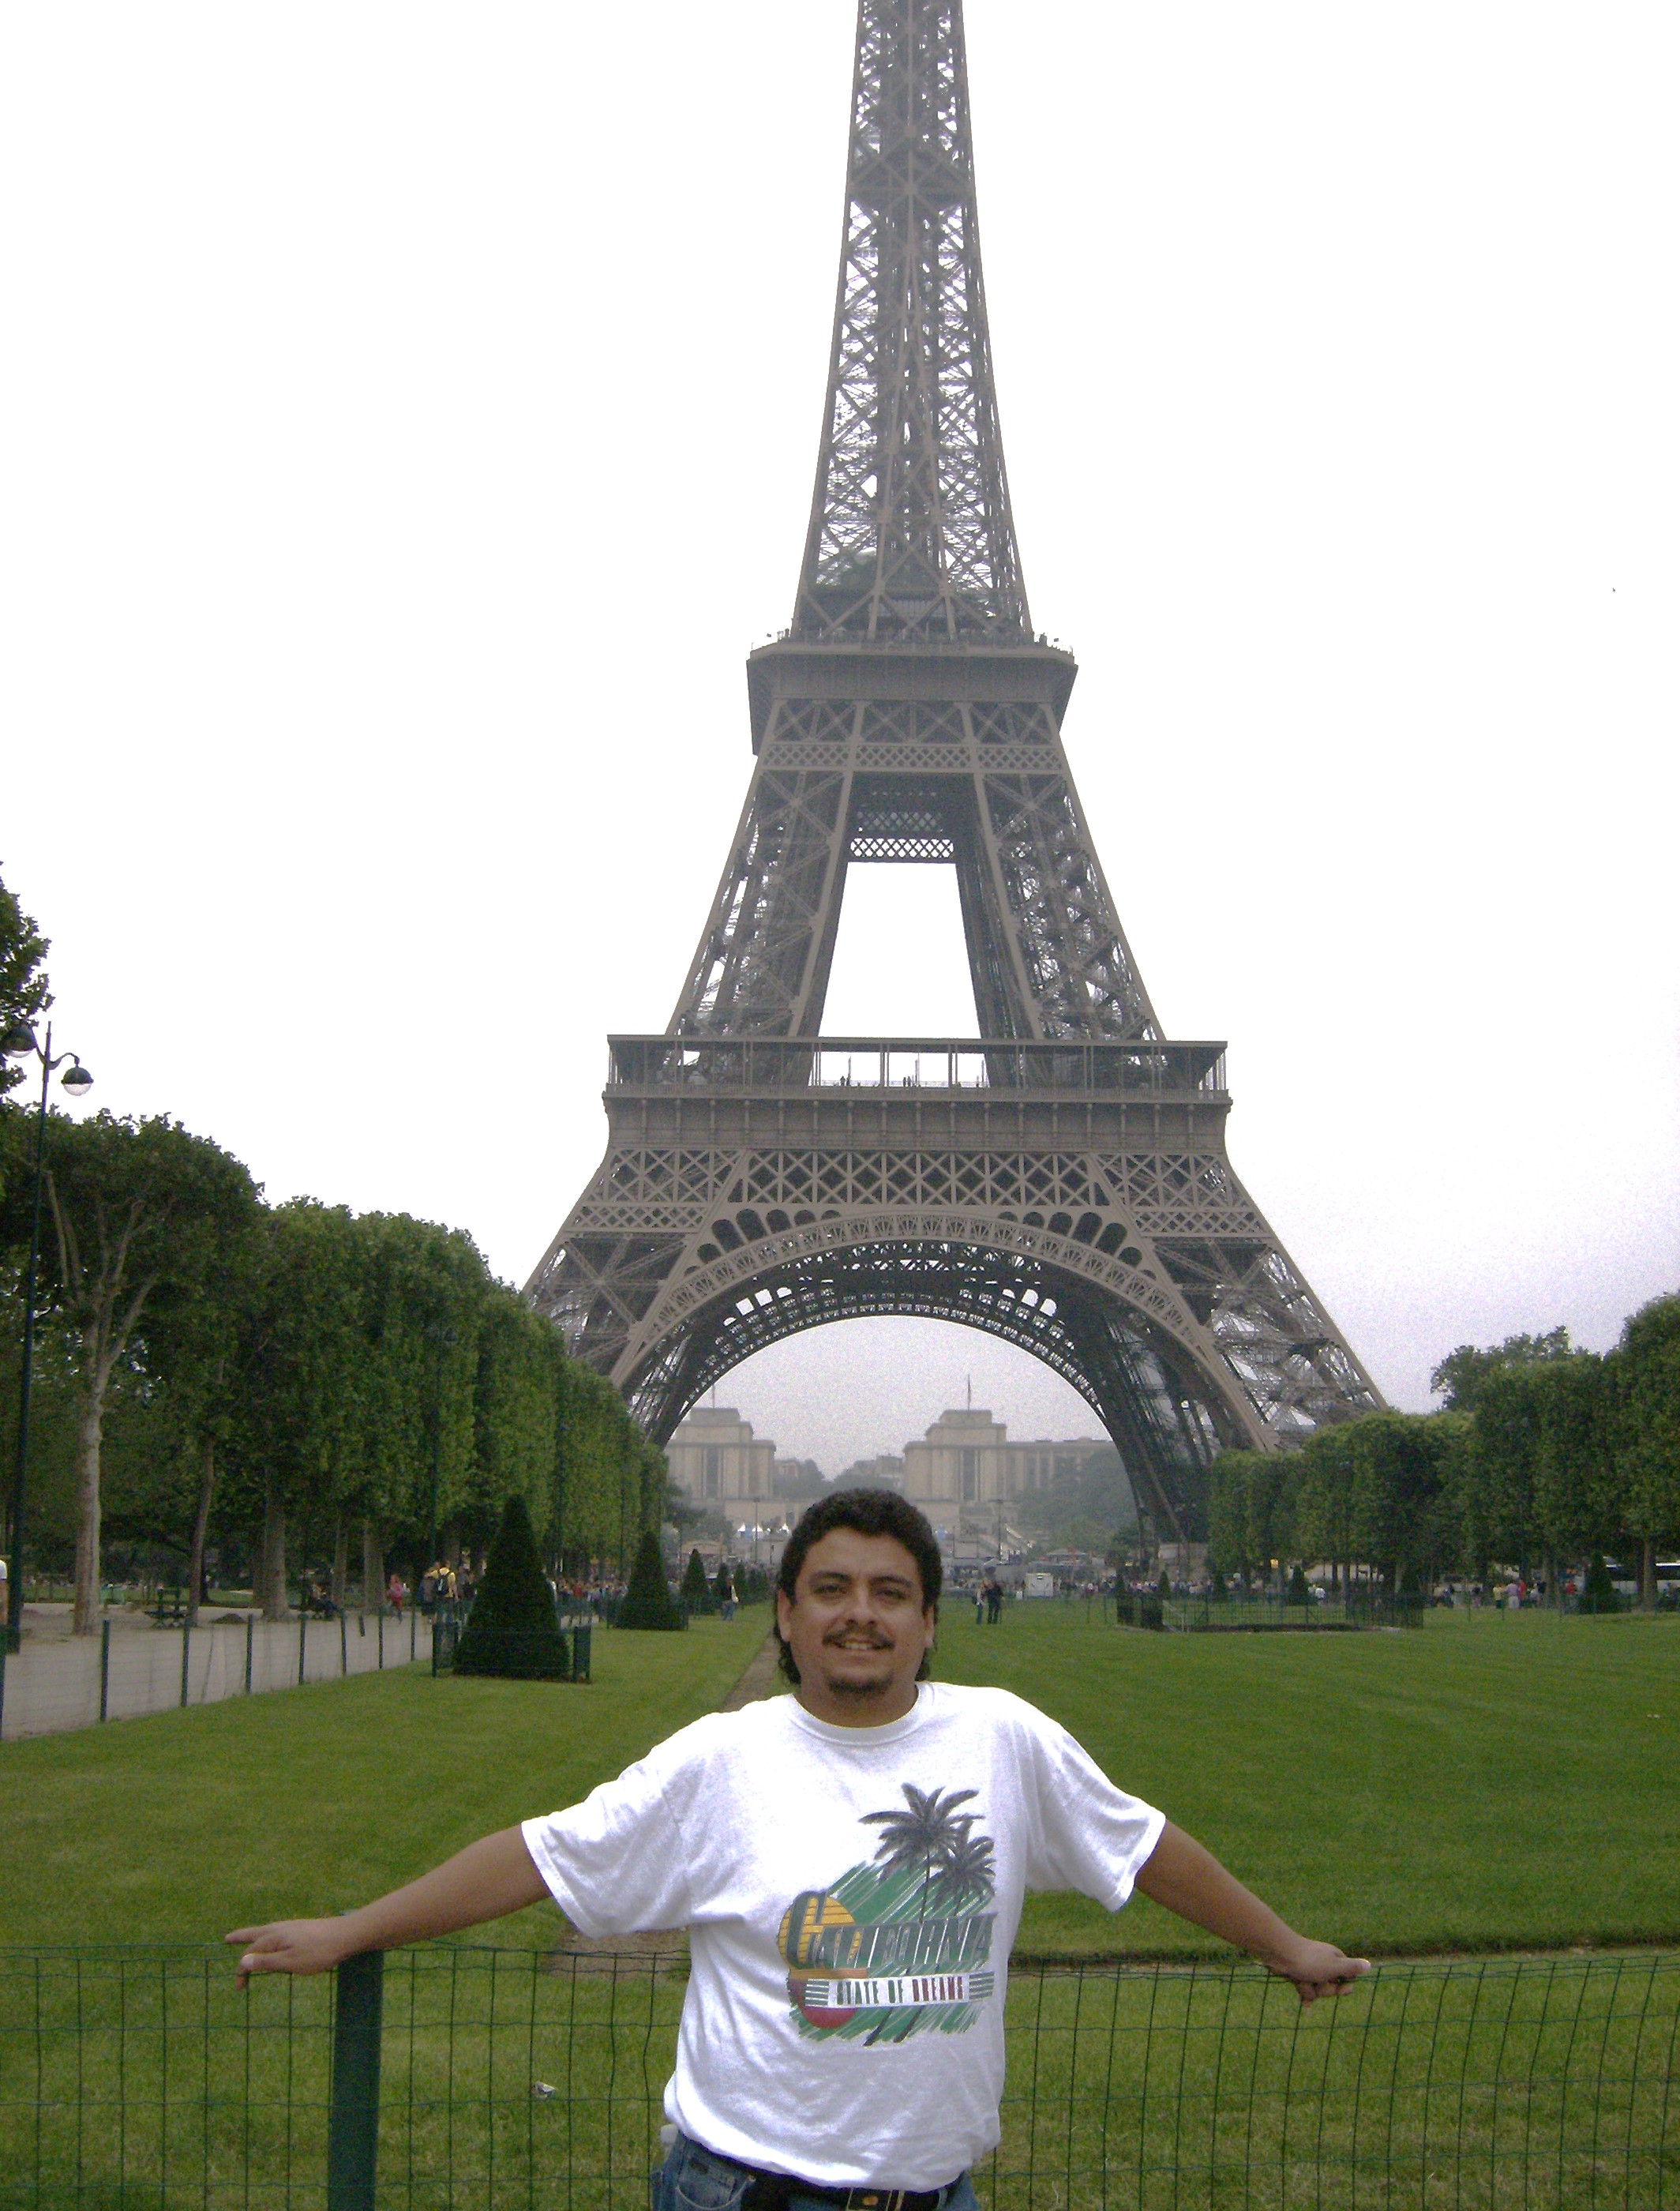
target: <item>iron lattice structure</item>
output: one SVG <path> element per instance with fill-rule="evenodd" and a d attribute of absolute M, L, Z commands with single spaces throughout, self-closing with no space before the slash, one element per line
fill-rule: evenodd
<path fill-rule="evenodd" d="M 747 663 L 753 771 L 733 848 L 666 1035 L 610 1040 L 607 1154 L 527 1287 L 575 1353 L 619 1384 L 648 1433 L 662 1443 L 709 1385 L 749 1354 L 812 1325 L 867 1314 L 912 1314 L 960 1322 L 1018 1343 L 1060 1372 L 1099 1413 L 1160 1533 L 1185 1540 L 1201 1531 L 1205 1467 L 1220 1447 L 1274 1447 L 1381 1404 L 1372 1383 L 1229 1166 L 1223 1045 L 1164 1039 L 1120 925 L 1064 754 L 1061 729 L 1077 664 L 1031 630 L 998 430 L 980 258 L 959 0 L 861 0 L 843 250 L 822 447 L 793 624 Z M 848 868 L 882 859 L 955 865 L 982 1037 L 975 1039 L 825 1039 L 820 1023 Z"/>

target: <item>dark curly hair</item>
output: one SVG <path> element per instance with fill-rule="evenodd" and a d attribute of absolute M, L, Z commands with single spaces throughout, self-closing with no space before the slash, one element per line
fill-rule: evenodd
<path fill-rule="evenodd" d="M 923 1611 L 936 1610 L 942 1587 L 942 1560 L 935 1536 L 925 1515 L 894 1492 L 883 1488 L 847 1488 L 811 1504 L 800 1519 L 785 1547 L 777 1572 L 777 1590 L 794 1600 L 798 1575 L 813 1546 L 836 1529 L 847 1529 L 867 1536 L 886 1536 L 894 1538 L 910 1554 L 918 1571 Z M 790 1649 L 777 1626 L 780 1669 L 795 1686 L 801 1678 Z M 930 1669 L 926 1657 L 916 1678 L 926 1678 Z"/>

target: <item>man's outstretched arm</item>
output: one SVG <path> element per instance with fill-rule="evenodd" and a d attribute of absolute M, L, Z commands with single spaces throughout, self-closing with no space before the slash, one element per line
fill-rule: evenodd
<path fill-rule="evenodd" d="M 1351 1958 L 1333 1944 L 1313 1941 L 1295 1933 L 1277 1914 L 1239 1883 L 1201 1845 L 1168 1822 L 1151 1855 L 1135 1878 L 1135 1889 L 1181 1917 L 1254 1955 L 1273 1972 L 1292 1980 L 1303 2004 L 1339 1992 L 1350 1982 L 1371 1970 L 1368 1960 Z"/>
<path fill-rule="evenodd" d="M 476 1840 L 431 1873 L 359 1910 L 340 1917 L 285 1921 L 232 1931 L 224 1940 L 243 1947 L 239 1966 L 239 1986 L 254 1972 L 311 1974 L 329 1970 L 354 1954 L 422 1941 L 511 1913 L 550 1897 L 517 1826 Z"/>

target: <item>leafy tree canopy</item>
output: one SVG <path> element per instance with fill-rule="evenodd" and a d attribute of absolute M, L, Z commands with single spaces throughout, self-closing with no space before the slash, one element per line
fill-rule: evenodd
<path fill-rule="evenodd" d="M 33 919 L 23 912 L 18 897 L 0 879 L 0 1035 L 21 1019 L 33 1024 L 52 1004 L 44 963 L 50 942 L 41 936 Z M 28 1065 L 0 1059 L 0 1096 L 25 1082 L 30 1072 Z"/>
<path fill-rule="evenodd" d="M 1443 1408 L 1449 1411 L 1474 1411 L 1490 1378 L 1507 1370 L 1569 1356 L 1572 1349 L 1568 1327 L 1560 1325 L 1541 1335 L 1515 1334 L 1493 1348 L 1479 1348 L 1468 1343 L 1459 1346 L 1437 1365 L 1429 1376 L 1431 1390 L 1443 1398 Z"/>

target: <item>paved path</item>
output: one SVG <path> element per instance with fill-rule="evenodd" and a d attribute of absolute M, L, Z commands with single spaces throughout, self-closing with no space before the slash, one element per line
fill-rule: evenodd
<path fill-rule="evenodd" d="M 263 1622 L 253 1613 L 206 1608 L 192 1633 L 157 1626 L 142 1612 L 113 1608 L 106 1614 L 110 1645 L 103 1680 L 105 1717 L 112 1721 L 239 1695 L 256 1693 L 390 1668 L 430 1657 L 430 1623 L 350 1614 L 343 1620 Z M 101 1636 L 72 1637 L 69 1605 L 29 1605 L 25 1608 L 23 1648 L 6 1659 L 0 1734 L 6 1741 L 97 1725 L 101 1718 Z"/>

